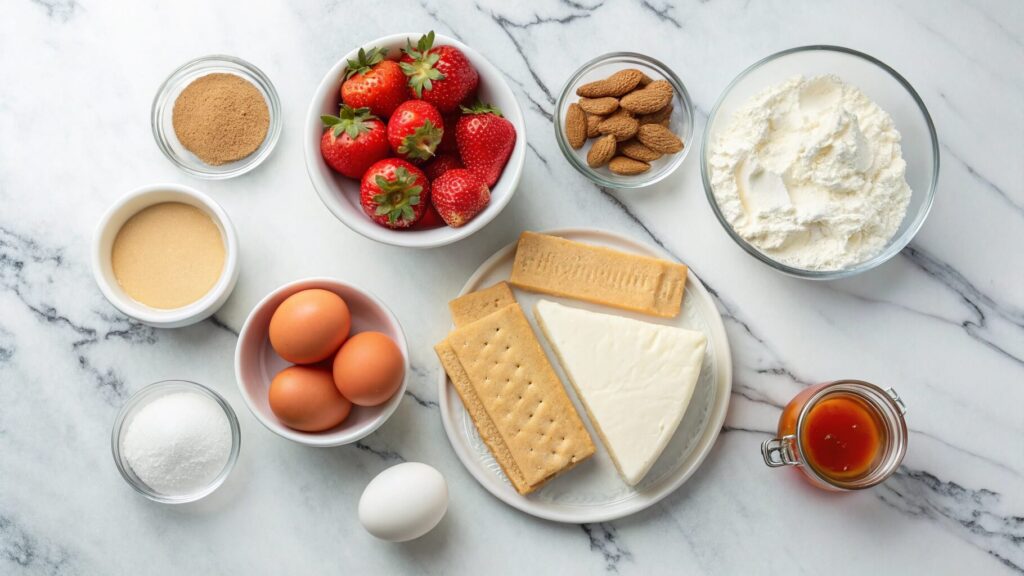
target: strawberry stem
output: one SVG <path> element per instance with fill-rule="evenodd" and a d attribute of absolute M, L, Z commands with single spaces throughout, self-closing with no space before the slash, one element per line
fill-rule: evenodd
<path fill-rule="evenodd" d="M 416 185 L 416 177 L 404 167 L 400 166 L 395 169 L 393 180 L 389 180 L 381 175 L 376 176 L 374 182 L 381 192 L 373 196 L 373 200 L 377 205 L 375 215 L 386 215 L 389 223 L 394 224 L 400 219 L 413 220 L 415 216 L 413 206 L 419 205 L 422 186 Z"/>
<path fill-rule="evenodd" d="M 463 114 L 492 114 L 502 118 L 501 110 L 495 106 L 478 101 L 469 107 L 465 106 L 459 106 Z"/>
<path fill-rule="evenodd" d="M 348 69 L 345 75 L 345 80 L 357 73 L 361 74 L 365 74 L 371 70 L 373 66 L 383 61 L 385 56 L 385 50 L 379 47 L 373 47 L 368 52 L 360 47 L 356 60 L 347 60 L 347 65 Z"/>
<path fill-rule="evenodd" d="M 436 149 L 443 137 L 443 128 L 435 126 L 429 119 L 425 119 L 423 124 L 419 127 L 415 129 L 413 133 L 404 137 L 397 151 L 402 154 L 411 159 L 422 160 L 427 160 L 433 157 Z"/>
<path fill-rule="evenodd" d="M 365 107 L 354 109 L 344 104 L 340 109 L 339 116 L 322 115 L 321 120 L 325 126 L 332 130 L 333 137 L 338 138 L 343 133 L 347 134 L 353 140 L 357 139 L 359 135 L 370 131 L 371 127 L 369 120 L 377 119 L 377 117 L 370 113 L 369 108 Z"/>
<path fill-rule="evenodd" d="M 407 45 L 403 52 L 411 58 L 413 62 L 404 62 L 399 65 L 408 78 L 408 84 L 418 98 L 422 98 L 422 92 L 432 90 L 432 81 L 445 79 L 445 75 L 435 68 L 440 59 L 440 55 L 431 53 L 435 36 L 433 30 L 419 39 L 416 48 L 407 38 Z"/>

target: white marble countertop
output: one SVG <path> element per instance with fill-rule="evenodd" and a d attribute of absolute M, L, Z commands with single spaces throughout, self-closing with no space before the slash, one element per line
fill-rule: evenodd
<path fill-rule="evenodd" d="M 1024 75 L 1024 4 L 1017 2 L 827 2 L 799 7 L 787 2 L 562 0 L 558 2 L 361 2 L 103 2 L 96 0 L 4 0 L 0 28 L 0 574 L 225 573 L 508 573 L 1024 574 Z M 526 229 L 596 226 L 663 246 L 694 269 L 717 295 L 734 352 L 735 378 L 729 418 L 713 452 L 690 482 L 654 508 L 619 521 L 594 525 L 560 525 L 527 517 L 491 497 L 461 468 L 444 435 L 436 403 L 438 364 L 430 347 L 448 328 L 445 304 L 482 260 Z M 844 282 L 811 283 L 780 276 L 735 247 L 715 220 L 704 196 L 695 153 L 674 176 L 651 190 L 602 192 L 572 170 L 558 152 L 550 123 L 555 94 L 571 70 L 599 53 L 622 48 L 647 53 L 666 62 L 685 80 L 698 108 L 698 128 L 726 83 L 751 62 L 781 49 L 811 43 L 841 44 L 875 55 L 908 77 L 928 105 L 942 141 L 942 173 L 934 210 L 912 246 L 878 270 Z M 392 32 L 431 29 L 450 34 L 475 47 L 505 72 L 525 111 L 530 149 L 519 192 L 498 219 L 467 241 L 425 253 L 377 245 L 349 231 L 322 207 L 304 171 L 300 128 L 312 91 L 325 71 L 351 47 Z M 406 399 L 388 425 L 358 445 L 334 449 L 303 448 L 271 434 L 248 413 L 236 389 L 232 363 L 236 332 L 253 303 L 279 284 L 310 275 L 332 275 L 364 285 L 390 304 L 409 333 L 414 373 Z M 240 236 L 243 267 L 236 291 L 215 319 L 186 329 L 159 331 L 128 321 L 104 300 L 90 276 L 87 253 L 94 223 L 113 200 L 136 186 L 161 181 L 187 183 L 211 194 L 230 212 Z M 283 104 L 285 130 L 273 157 L 251 174 L 225 182 L 198 181 L 176 170 L 160 153 L 150 133 L 149 108 L 157 87 L 169 72 L 190 58 L 211 53 L 235 54 L 258 65 L 274 80 Z M 806 384 L 842 377 L 862 378 L 897 387 L 909 406 L 910 448 L 902 470 L 883 487 L 843 497 L 812 490 L 790 473 L 765 468 L 757 446 L 774 429 L 780 406 Z M 223 394 L 239 413 L 244 437 L 240 464 L 222 490 L 198 505 L 170 507 L 146 501 L 125 485 L 111 461 L 108 434 L 117 409 L 133 391 L 167 377 L 207 383 Z M 453 499 L 439 529 L 410 544 L 377 542 L 361 529 L 354 514 L 358 496 L 371 476 L 402 459 L 429 462 L 447 475 Z"/>

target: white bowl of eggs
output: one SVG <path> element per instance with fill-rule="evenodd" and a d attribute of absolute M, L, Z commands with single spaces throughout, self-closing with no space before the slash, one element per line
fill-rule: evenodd
<path fill-rule="evenodd" d="M 236 378 L 245 403 L 259 421 L 276 434 L 301 444 L 320 447 L 337 446 L 355 442 L 374 432 L 395 412 L 406 390 L 409 358 L 405 335 L 396 317 L 382 302 L 364 290 L 345 282 L 328 278 L 310 278 L 289 283 L 273 291 L 254 307 L 241 330 L 235 353 Z"/>

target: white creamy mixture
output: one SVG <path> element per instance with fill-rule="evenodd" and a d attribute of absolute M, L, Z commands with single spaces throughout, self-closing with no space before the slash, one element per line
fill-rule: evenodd
<path fill-rule="evenodd" d="M 833 270 L 846 268 L 876 256 L 895 234 L 904 218 L 912 192 L 905 179 L 906 164 L 901 155 L 900 136 L 889 115 L 857 88 L 830 74 L 811 78 L 795 77 L 762 91 L 737 110 L 714 141 L 709 164 L 714 195 L 723 215 L 739 235 L 774 260 L 801 269 Z"/>

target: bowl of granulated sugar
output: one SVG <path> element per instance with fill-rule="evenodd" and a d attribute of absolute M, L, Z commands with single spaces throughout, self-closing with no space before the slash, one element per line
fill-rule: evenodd
<path fill-rule="evenodd" d="M 153 103 L 151 119 L 154 136 L 159 147 L 172 163 L 193 176 L 210 179 L 224 179 L 240 175 L 253 169 L 270 155 L 281 133 L 281 105 L 274 86 L 262 71 L 248 62 L 231 56 L 215 55 L 192 60 L 174 71 L 161 86 Z"/>
<path fill-rule="evenodd" d="M 181 380 L 168 380 L 149 385 L 132 395 L 118 413 L 112 432 L 112 451 L 116 466 L 127 483 L 138 492 L 157 502 L 175 504 L 196 501 L 212 493 L 227 479 L 238 457 L 240 446 L 240 429 L 234 410 L 218 393 L 200 384 Z"/>

